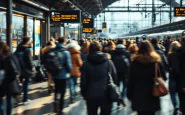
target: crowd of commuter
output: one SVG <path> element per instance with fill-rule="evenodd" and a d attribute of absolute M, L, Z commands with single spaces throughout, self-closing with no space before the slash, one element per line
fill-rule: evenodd
<path fill-rule="evenodd" d="M 118 108 L 127 106 L 125 102 L 126 98 L 130 101 L 132 109 L 138 113 L 138 115 L 155 115 L 155 113 L 161 109 L 160 100 L 160 96 L 154 96 L 153 91 L 154 85 L 161 85 L 154 83 L 154 78 L 159 75 L 167 83 L 169 77 L 169 92 L 174 110 L 173 115 L 185 115 L 185 36 L 179 41 L 174 41 L 170 38 L 164 41 L 160 41 L 156 38 L 152 38 L 149 40 L 138 41 L 138 39 L 134 40 L 120 39 L 110 40 L 112 39 L 81 39 L 77 40 L 67 39 L 64 36 L 57 39 L 51 38 L 41 50 L 41 60 L 40 60 L 42 67 L 46 69 L 46 73 L 48 82 L 48 90 L 49 94 L 54 93 L 53 112 L 62 115 L 66 115 L 63 113 L 66 89 L 69 88 L 70 96 L 70 103 L 75 103 L 75 98 L 78 94 L 79 87 L 81 95 L 86 102 L 87 110 L 88 115 L 98 115 L 98 108 L 101 108 L 101 115 L 111 115 L 113 103 L 116 103 Z M 30 103 L 28 96 L 28 89 L 29 80 L 36 74 L 30 50 L 32 46 L 32 40 L 28 37 L 24 37 L 18 46 L 16 51 L 12 53 L 8 45 L 0 41 L 0 67 L 1 73 L 5 73 L 4 77 L 0 85 L 0 115 L 4 115 L 5 107 L 3 103 L 4 97 L 6 97 L 6 114 L 11 115 L 12 113 L 13 104 L 12 99 L 16 100 L 17 103 L 20 103 L 19 97 L 23 91 L 22 101 L 25 105 Z M 115 101 L 111 96 L 115 94 L 110 94 L 110 85 L 113 89 L 118 87 L 119 91 L 115 91 L 118 95 Z M 22 82 L 22 86 L 18 85 Z"/>

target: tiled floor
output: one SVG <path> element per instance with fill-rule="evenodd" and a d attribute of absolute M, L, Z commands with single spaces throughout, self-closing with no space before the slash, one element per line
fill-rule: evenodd
<path fill-rule="evenodd" d="M 48 95 L 46 82 L 42 83 L 34 84 L 30 85 L 29 98 L 31 101 L 32 99 L 31 103 L 25 106 L 23 105 L 19 105 L 19 106 L 14 108 L 13 111 L 13 115 L 54 115 L 53 110 L 52 101 L 53 103 L 53 93 L 52 95 Z M 81 97 L 82 96 L 79 96 L 75 103 L 70 105 L 69 104 L 68 98 L 69 96 L 69 92 L 68 90 L 65 97 L 66 101 L 65 100 L 66 105 L 64 111 L 65 112 L 69 115 L 87 115 L 85 103 Z M 170 100 L 169 99 L 169 94 L 168 96 L 161 98 L 162 102 L 161 101 L 162 109 L 157 115 L 172 115 L 172 105 Z M 127 102 L 127 107 L 120 109 L 122 110 L 113 109 L 112 111 L 112 115 L 136 115 L 136 113 L 131 110 L 129 102 Z M 116 108 L 115 106 L 114 108 Z"/>

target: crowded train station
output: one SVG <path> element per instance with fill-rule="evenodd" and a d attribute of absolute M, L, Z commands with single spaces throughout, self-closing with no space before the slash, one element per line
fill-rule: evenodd
<path fill-rule="evenodd" d="M 0 0 L 0 115 L 185 115 L 185 0 Z"/>

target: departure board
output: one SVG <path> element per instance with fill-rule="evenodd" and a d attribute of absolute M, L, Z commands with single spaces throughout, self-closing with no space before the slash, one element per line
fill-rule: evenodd
<path fill-rule="evenodd" d="M 76 10 L 78 11 L 51 11 L 50 16 L 51 24 L 52 22 L 55 23 L 80 23 L 81 17 L 80 11 Z"/>
<path fill-rule="evenodd" d="M 174 12 L 174 16 L 179 17 L 177 16 L 181 17 L 184 17 L 185 15 L 185 7 L 175 7 Z"/>
<path fill-rule="evenodd" d="M 84 18 L 83 21 L 83 33 L 93 33 L 93 32 L 94 28 L 93 30 L 94 26 L 94 20 L 91 18 Z"/>
<path fill-rule="evenodd" d="M 107 28 L 107 26 L 105 22 L 103 23 L 102 24 L 102 30 L 106 30 Z"/>

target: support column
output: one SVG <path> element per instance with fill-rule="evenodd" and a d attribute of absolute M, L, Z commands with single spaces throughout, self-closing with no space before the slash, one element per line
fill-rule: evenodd
<path fill-rule="evenodd" d="M 47 21 L 47 37 L 46 42 L 51 38 L 50 31 L 50 11 L 48 12 Z"/>
<path fill-rule="evenodd" d="M 152 0 L 152 28 L 155 24 L 156 19 L 155 10 L 155 5 L 154 7 L 155 3 L 154 0 Z"/>
<path fill-rule="evenodd" d="M 170 25 L 172 22 L 172 12 L 171 14 L 172 10 L 172 0 L 170 0 L 170 12 L 169 16 L 170 20 Z"/>
<path fill-rule="evenodd" d="M 33 59 L 35 59 L 35 21 L 36 19 L 34 17 L 33 22 L 33 30 L 34 28 L 33 33 Z"/>
<path fill-rule="evenodd" d="M 180 0 L 180 7 L 182 7 L 182 1 L 184 0 Z"/>
<path fill-rule="evenodd" d="M 6 39 L 7 43 L 9 46 L 12 52 L 12 4 L 13 0 L 7 0 L 7 7 L 6 20 L 7 24 L 6 25 L 7 30 L 6 31 Z"/>
<path fill-rule="evenodd" d="M 27 36 L 27 28 L 28 30 L 27 23 L 27 16 L 24 16 L 24 26 L 23 35 L 26 36 Z"/>

